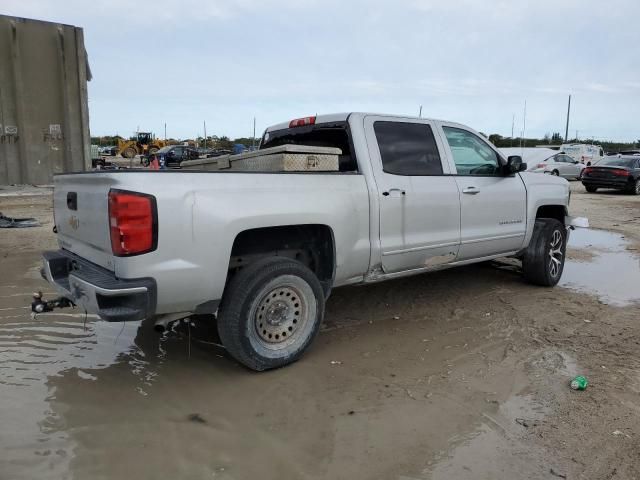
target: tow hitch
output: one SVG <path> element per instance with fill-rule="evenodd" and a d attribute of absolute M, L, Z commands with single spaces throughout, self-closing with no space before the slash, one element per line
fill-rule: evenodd
<path fill-rule="evenodd" d="M 40 313 L 53 311 L 54 309 L 58 308 L 75 307 L 75 305 L 72 301 L 65 297 L 59 297 L 48 301 L 44 299 L 41 291 L 33 293 L 33 300 L 31 304 L 31 311 L 34 313 Z"/>

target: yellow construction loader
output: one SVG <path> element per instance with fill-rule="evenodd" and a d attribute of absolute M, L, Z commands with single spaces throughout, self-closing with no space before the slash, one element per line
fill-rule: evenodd
<path fill-rule="evenodd" d="M 129 159 L 133 158 L 137 155 L 142 155 L 147 156 L 155 153 L 167 144 L 165 140 L 156 139 L 152 133 L 148 132 L 138 132 L 135 137 L 128 140 L 118 139 L 118 153 L 124 157 Z"/>

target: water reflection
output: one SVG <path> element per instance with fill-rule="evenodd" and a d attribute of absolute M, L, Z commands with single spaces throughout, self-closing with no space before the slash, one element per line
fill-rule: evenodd
<path fill-rule="evenodd" d="M 575 290 L 595 295 L 604 303 L 619 306 L 626 306 L 640 302 L 640 257 L 627 249 L 629 242 L 621 235 L 607 231 L 588 229 L 577 229 L 571 233 L 568 245 L 576 254 L 574 259 L 569 258 L 565 265 L 560 285 Z"/>

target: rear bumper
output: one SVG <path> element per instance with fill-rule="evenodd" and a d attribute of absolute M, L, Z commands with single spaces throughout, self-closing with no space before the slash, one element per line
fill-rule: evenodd
<path fill-rule="evenodd" d="M 43 252 L 43 267 L 41 271 L 42 276 L 57 290 L 60 295 L 69 299 L 74 303 L 85 308 L 88 312 L 96 314 L 106 321 L 128 321 L 141 320 L 153 316 L 155 312 L 157 290 L 155 281 L 151 278 L 131 279 L 119 279 L 111 272 L 64 250 Z"/>
<path fill-rule="evenodd" d="M 582 176 L 582 183 L 584 186 L 588 186 L 604 188 L 625 189 L 629 187 L 629 181 L 625 178 L 617 179 L 593 178 Z"/>

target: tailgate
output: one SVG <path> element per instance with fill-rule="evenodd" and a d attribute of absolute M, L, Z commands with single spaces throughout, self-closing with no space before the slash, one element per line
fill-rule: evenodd
<path fill-rule="evenodd" d="M 76 254 L 93 263 L 113 271 L 114 263 L 110 240 L 108 210 L 108 192 L 116 183 L 107 173 L 88 173 L 82 174 L 59 175 L 54 177 L 54 213 L 59 243 L 62 248 Z"/>

